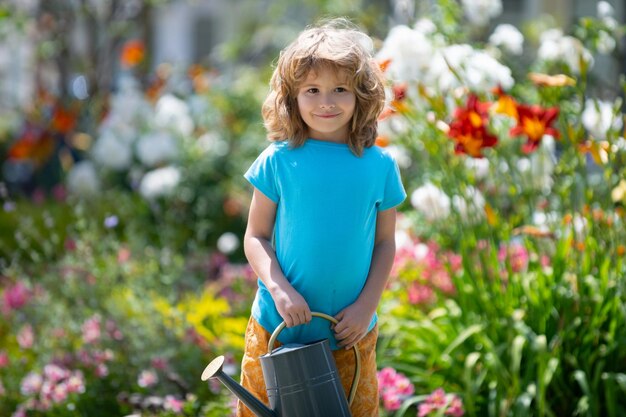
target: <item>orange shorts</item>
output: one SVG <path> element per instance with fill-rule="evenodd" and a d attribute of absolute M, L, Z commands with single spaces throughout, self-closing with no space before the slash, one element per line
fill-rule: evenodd
<path fill-rule="evenodd" d="M 379 417 L 379 406 L 376 355 L 376 345 L 378 334 L 377 324 L 357 345 L 361 359 L 360 377 L 356 393 L 350 409 L 353 417 Z M 271 334 L 260 325 L 255 319 L 251 317 L 248 324 L 245 337 L 246 343 L 242 364 L 241 383 L 244 387 L 264 403 L 269 404 L 260 363 L 259 357 L 267 353 L 267 347 Z M 355 368 L 354 350 L 339 349 L 332 352 L 336 362 L 340 378 L 347 397 L 351 386 Z M 238 400 L 236 417 L 255 417 L 255 414 Z M 281 345 L 278 341 L 276 346 Z"/>

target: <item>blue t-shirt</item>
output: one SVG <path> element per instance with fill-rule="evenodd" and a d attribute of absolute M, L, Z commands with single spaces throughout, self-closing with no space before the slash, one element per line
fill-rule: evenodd
<path fill-rule="evenodd" d="M 394 207 L 402 202 L 406 196 L 396 162 L 387 152 L 376 146 L 364 149 L 361 157 L 354 155 L 346 144 L 309 139 L 301 147 L 293 148 L 286 141 L 273 143 L 264 150 L 244 175 L 249 182 L 277 205 L 274 233 L 274 247 L 278 261 L 284 274 L 291 284 L 306 300 L 311 310 L 334 316 L 357 299 L 367 279 L 374 246 L 377 212 Z M 328 338 L 333 349 L 338 349 L 328 321 L 314 317 L 311 323 L 284 329 L 277 338 L 283 343 L 306 343 Z M 252 308 L 252 316 L 270 333 L 283 321 L 266 286 L 259 278 L 257 292 Z M 376 314 L 371 318 L 370 329 L 375 325 L 377 319 Z"/>

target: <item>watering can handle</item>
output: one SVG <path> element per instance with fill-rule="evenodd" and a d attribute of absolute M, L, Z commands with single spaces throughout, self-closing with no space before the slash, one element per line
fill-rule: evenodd
<path fill-rule="evenodd" d="M 354 345 L 353 348 L 355 356 L 355 370 L 351 388 L 348 399 L 349 405 L 351 405 L 356 394 L 356 389 L 357 389 L 360 376 L 360 355 L 358 349 L 356 345 Z M 286 327 L 286 323 L 283 321 L 274 331 L 271 336 L 268 345 L 268 353 L 271 352 L 273 347 L 280 332 Z M 335 318 L 331 316 L 324 313 L 316 312 L 311 312 L 312 317 L 318 317 L 323 318 L 335 324 L 339 323 Z"/>

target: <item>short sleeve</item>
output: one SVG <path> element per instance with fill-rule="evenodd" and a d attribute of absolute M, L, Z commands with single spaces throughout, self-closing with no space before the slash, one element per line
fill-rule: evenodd
<path fill-rule="evenodd" d="M 275 161 L 273 160 L 275 156 L 274 145 L 271 145 L 263 151 L 253 163 L 243 176 L 250 182 L 250 183 L 267 197 L 275 203 L 278 203 L 279 199 L 278 187 L 276 182 Z"/>
<path fill-rule="evenodd" d="M 379 211 L 383 211 L 394 207 L 402 203 L 407 196 L 403 186 L 399 169 L 395 160 L 390 157 L 390 165 L 388 170 L 384 187 L 384 194 L 383 199 L 378 208 Z"/>

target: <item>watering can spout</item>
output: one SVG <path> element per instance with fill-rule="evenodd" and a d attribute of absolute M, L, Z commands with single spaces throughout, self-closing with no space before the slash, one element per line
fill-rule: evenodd
<path fill-rule="evenodd" d="M 248 407 L 256 415 L 260 417 L 278 417 L 278 414 L 270 409 L 253 395 L 229 376 L 223 372 L 222 368 L 225 360 L 224 356 L 218 356 L 206 366 L 201 376 L 202 382 L 212 378 L 216 378 L 221 382 Z"/>

